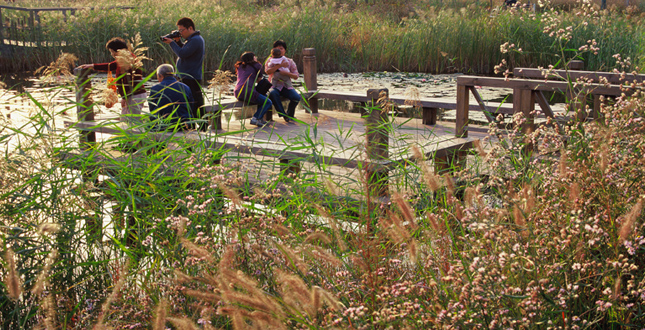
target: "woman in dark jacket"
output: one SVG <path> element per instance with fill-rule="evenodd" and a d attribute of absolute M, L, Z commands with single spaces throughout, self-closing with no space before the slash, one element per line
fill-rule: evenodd
<path fill-rule="evenodd" d="M 267 124 L 263 119 L 265 114 L 272 106 L 272 102 L 264 95 L 255 90 L 255 83 L 261 79 L 264 73 L 264 68 L 262 64 L 257 61 L 257 57 L 251 52 L 244 52 L 241 56 L 239 61 L 235 64 L 237 79 L 236 85 L 234 90 L 234 94 L 237 99 L 248 104 L 257 104 L 257 110 L 250 122 L 254 125 L 261 127 Z"/>

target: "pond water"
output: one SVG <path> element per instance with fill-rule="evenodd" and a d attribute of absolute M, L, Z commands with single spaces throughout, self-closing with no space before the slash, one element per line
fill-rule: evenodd
<path fill-rule="evenodd" d="M 15 126 L 28 117 L 31 108 L 39 106 L 54 114 L 60 125 L 76 117 L 73 102 L 75 98 L 75 90 L 65 85 L 72 85 L 73 77 L 56 77 L 47 80 L 28 74 L 8 74 L 0 75 L 0 79 L 5 85 L 4 89 L 0 89 L 0 106 L 2 117 L 11 120 Z M 454 103 L 456 96 L 456 79 L 460 74 L 442 75 L 434 75 L 423 73 L 373 72 L 368 73 L 329 73 L 319 74 L 317 78 L 319 90 L 332 91 L 365 92 L 369 89 L 380 88 L 387 88 L 391 96 L 402 96 L 410 99 L 429 98 L 445 99 Z M 510 91 L 506 89 L 484 87 L 478 90 L 485 102 L 512 102 L 512 96 L 509 96 Z M 319 109 L 355 112 L 359 111 L 357 104 L 345 100 L 319 100 Z M 216 89 L 204 86 L 205 104 L 212 104 L 215 99 L 221 97 L 223 101 L 233 99 L 232 84 L 219 93 Z M 95 73 L 92 79 L 92 85 L 95 90 L 93 98 L 100 104 L 100 94 L 106 85 L 107 74 Z M 119 104 L 109 109 L 99 104 L 94 108 L 98 117 L 117 118 L 120 112 Z M 439 119 L 451 120 L 455 116 L 451 111 L 439 113 Z M 471 116 L 472 121 L 485 123 L 484 117 L 475 112 Z M 296 88 L 301 89 L 303 84 L 302 77 L 293 83 Z M 146 82 L 146 88 L 150 88 L 156 81 Z M 406 111 L 401 111 L 402 115 L 407 116 Z M 301 103 L 298 110 L 303 110 Z M 38 102 L 37 106 L 31 98 Z"/>

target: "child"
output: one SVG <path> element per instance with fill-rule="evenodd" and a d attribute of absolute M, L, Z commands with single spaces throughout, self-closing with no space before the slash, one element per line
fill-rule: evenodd
<path fill-rule="evenodd" d="M 282 51 L 278 48 L 273 48 L 271 53 L 271 57 L 268 62 L 267 66 L 270 68 L 276 66 L 282 66 L 283 63 L 288 63 L 288 59 L 282 55 Z M 278 81 L 282 82 L 284 86 L 290 89 L 293 88 L 292 84 L 291 79 L 282 75 L 278 69 L 273 75 L 271 81 L 272 85 L 276 86 Z"/>

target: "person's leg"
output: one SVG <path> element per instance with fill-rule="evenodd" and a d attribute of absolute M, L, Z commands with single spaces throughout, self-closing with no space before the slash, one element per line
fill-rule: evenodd
<path fill-rule="evenodd" d="M 264 95 L 260 94 L 258 94 L 256 99 L 257 103 L 257 110 L 254 116 L 256 119 L 264 121 L 263 120 L 264 116 L 269 109 L 270 109 L 272 105 L 272 101 Z"/>
<path fill-rule="evenodd" d="M 147 99 L 147 93 L 141 93 L 135 95 L 129 96 L 126 100 L 126 109 L 127 107 L 126 113 L 132 117 L 128 121 L 132 123 L 142 123 L 141 116 L 143 107 Z"/>
<path fill-rule="evenodd" d="M 204 104 L 204 100 L 201 88 L 201 83 L 197 80 L 189 78 L 182 78 L 181 81 L 189 87 L 193 96 L 194 101 L 191 105 L 190 114 L 192 119 L 201 119 L 202 114 L 201 111 Z M 200 125 L 199 130 L 206 130 L 206 123 Z"/>
<path fill-rule="evenodd" d="M 269 94 L 269 99 L 270 99 L 272 103 L 274 108 L 279 116 L 282 117 L 286 115 L 281 101 L 281 93 L 279 90 L 275 89 L 271 89 L 271 90 Z"/>
<path fill-rule="evenodd" d="M 290 118 L 295 118 L 295 110 L 297 106 L 301 99 L 301 97 L 299 93 L 294 89 L 289 89 L 283 88 L 282 91 L 281 95 L 285 97 L 290 100 L 288 107 L 287 114 Z"/>

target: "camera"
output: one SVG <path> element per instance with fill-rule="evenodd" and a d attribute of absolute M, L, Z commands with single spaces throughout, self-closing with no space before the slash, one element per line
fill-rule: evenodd
<path fill-rule="evenodd" d="M 159 38 L 163 41 L 164 38 L 167 38 L 172 39 L 181 37 L 181 32 L 180 34 L 179 30 L 175 30 L 170 33 Z"/>

